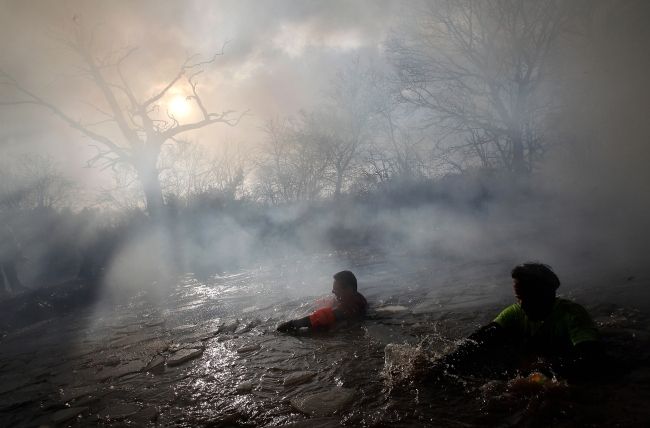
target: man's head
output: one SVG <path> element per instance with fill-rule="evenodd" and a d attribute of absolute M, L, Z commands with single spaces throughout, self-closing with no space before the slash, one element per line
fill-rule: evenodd
<path fill-rule="evenodd" d="M 513 286 L 515 295 L 524 311 L 529 318 L 533 320 L 540 320 L 546 317 L 551 311 L 556 295 L 556 291 L 560 284 L 559 278 L 557 276 L 548 265 L 534 262 L 528 262 L 517 266 L 512 270 L 511 275 L 513 279 Z"/>
<path fill-rule="evenodd" d="M 357 280 L 355 276 L 351 271 L 346 270 L 337 273 L 333 276 L 334 280 L 332 292 L 334 293 L 338 300 L 340 300 L 357 292 Z"/>

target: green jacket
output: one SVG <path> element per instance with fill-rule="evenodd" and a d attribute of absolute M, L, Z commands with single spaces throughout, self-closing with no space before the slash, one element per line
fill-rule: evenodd
<path fill-rule="evenodd" d="M 598 333 L 594 323 L 586 310 L 580 305 L 565 299 L 557 298 L 551 312 L 546 319 L 539 321 L 531 321 L 518 303 L 508 306 L 493 321 L 505 329 L 509 337 L 532 351 L 544 353 L 554 353 L 568 351 L 581 342 L 598 341 Z"/>

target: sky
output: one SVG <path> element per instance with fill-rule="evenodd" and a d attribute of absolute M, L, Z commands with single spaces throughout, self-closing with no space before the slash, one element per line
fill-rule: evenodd
<path fill-rule="evenodd" d="M 92 112 L 86 103 L 97 99 L 97 93 L 78 75 L 79 60 L 64 44 L 79 25 L 93 30 L 97 53 L 132 47 L 138 47 L 124 67 L 127 78 L 141 98 L 149 96 L 172 78 L 188 55 L 198 54 L 198 58 L 208 58 L 223 49 L 223 55 L 205 69 L 199 80 L 199 90 L 208 108 L 249 113 L 235 128 L 218 124 L 186 136 L 203 144 L 219 144 L 222 140 L 252 148 L 263 135 L 259 129 L 264 121 L 274 117 L 291 115 L 304 108 L 308 109 L 324 97 L 328 86 L 338 71 L 358 57 L 380 65 L 384 62 L 383 42 L 395 26 L 402 2 L 388 1 L 206 1 L 66 1 L 1 0 L 0 5 L 0 68 L 19 80 L 21 84 L 44 96 L 78 119 L 90 121 Z M 104 183 L 108 176 L 95 169 L 84 168 L 86 162 L 94 153 L 87 140 L 44 110 L 29 105 L 18 108 L 0 108 L 0 149 L 4 154 L 34 150 L 54 156 L 72 177 L 91 186 Z M 194 113 L 181 102 L 188 88 L 178 85 L 165 103 L 189 121 Z M 2 87 L 0 97 L 10 99 L 14 95 Z"/>

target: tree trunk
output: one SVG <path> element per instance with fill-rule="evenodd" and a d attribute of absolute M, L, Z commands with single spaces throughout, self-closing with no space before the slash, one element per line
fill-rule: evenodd
<path fill-rule="evenodd" d="M 339 199 L 340 197 L 343 181 L 343 171 L 341 171 L 337 170 L 337 176 L 334 195 L 336 199 Z"/>
<path fill-rule="evenodd" d="M 164 203 L 157 164 L 157 156 L 151 155 L 141 156 L 136 165 L 138 177 L 142 186 L 145 198 L 147 213 L 153 218 L 159 217 L 163 207 Z"/>
<path fill-rule="evenodd" d="M 518 175 L 522 175 L 527 172 L 526 163 L 524 153 L 524 145 L 522 136 L 520 132 L 515 132 L 511 139 L 512 161 L 511 167 L 513 172 Z"/>

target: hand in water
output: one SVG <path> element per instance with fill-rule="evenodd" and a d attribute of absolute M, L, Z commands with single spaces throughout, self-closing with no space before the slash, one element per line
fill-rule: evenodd
<path fill-rule="evenodd" d="M 275 329 L 279 332 L 289 333 L 296 332 L 297 328 L 293 320 L 289 320 L 291 321 L 284 322 L 278 325 L 279 326 Z"/>
<path fill-rule="evenodd" d="M 522 373 L 529 376 L 529 377 L 534 374 L 540 374 L 547 378 L 553 378 L 554 374 L 551 362 L 543 358 L 538 358 L 538 359 L 524 363 L 521 368 Z"/>

